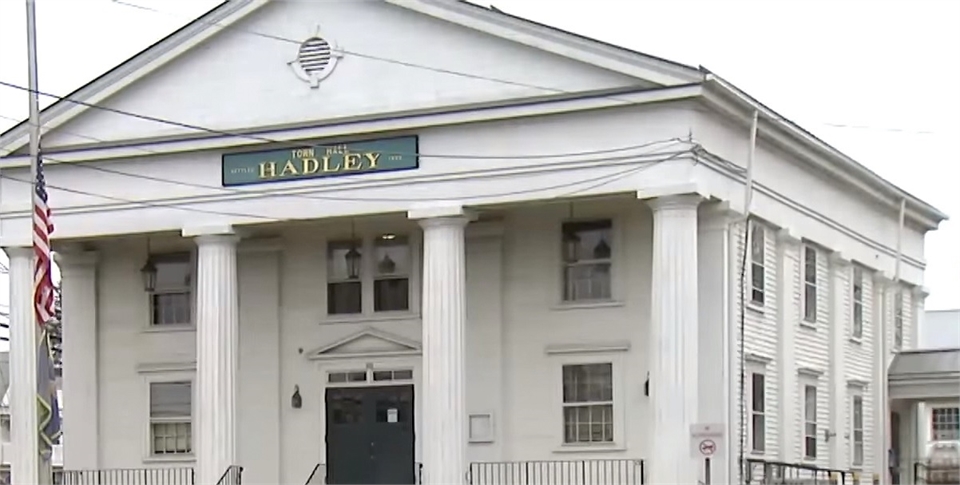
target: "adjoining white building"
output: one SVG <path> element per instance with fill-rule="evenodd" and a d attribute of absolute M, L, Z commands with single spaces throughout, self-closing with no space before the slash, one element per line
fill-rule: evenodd
<path fill-rule="evenodd" d="M 64 467 L 78 479 L 84 470 L 141 469 L 151 483 L 217 483 L 230 466 L 242 466 L 246 483 L 440 483 L 693 483 L 706 477 L 700 453 L 712 454 L 711 481 L 736 482 L 741 449 L 754 482 L 762 470 L 841 470 L 868 479 L 886 469 L 881 417 L 885 365 L 894 352 L 916 344 L 916 318 L 923 310 L 924 237 L 947 216 L 871 172 L 712 73 L 606 44 L 468 3 L 445 0 L 318 2 L 237 0 L 226 3 L 43 111 L 43 148 L 64 294 Z M 11 320 L 15 329 L 30 325 L 30 205 L 26 125 L 0 135 L 0 147 L 13 152 L 0 160 L 2 245 L 10 257 Z M 14 440 L 29 440 L 29 410 L 31 341 L 12 333 Z M 750 231 L 743 230 L 744 190 L 754 115 L 757 122 Z M 28 481 L 37 457 L 21 451 L 13 460 L 14 478 Z"/>

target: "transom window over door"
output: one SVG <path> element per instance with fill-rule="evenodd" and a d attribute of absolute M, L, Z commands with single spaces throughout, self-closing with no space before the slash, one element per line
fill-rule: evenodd
<path fill-rule="evenodd" d="M 192 454 L 192 384 L 189 380 L 177 382 L 155 382 L 150 384 L 149 393 L 149 402 L 151 454 L 157 456 Z"/>
<path fill-rule="evenodd" d="M 411 279 L 413 259 L 409 237 L 392 234 L 383 234 L 374 238 L 360 238 L 354 241 L 330 241 L 327 246 L 327 306 L 329 315 L 357 315 L 369 312 L 402 312 L 411 310 Z"/>
<path fill-rule="evenodd" d="M 151 294 L 151 325 L 157 326 L 172 325 L 186 325 L 192 323 L 192 287 L 193 267 L 190 252 L 155 255 L 151 256 L 151 260 L 156 269 L 156 279 L 155 288 Z"/>
<path fill-rule="evenodd" d="M 612 363 L 564 365 L 562 369 L 563 389 L 563 406 L 564 444 L 610 443 L 614 441 L 613 382 Z"/>
<path fill-rule="evenodd" d="M 612 280 L 611 276 L 612 258 L 612 221 L 608 219 L 590 221 L 566 222 L 562 226 L 563 270 L 563 300 L 567 302 L 608 300 L 612 298 Z"/>

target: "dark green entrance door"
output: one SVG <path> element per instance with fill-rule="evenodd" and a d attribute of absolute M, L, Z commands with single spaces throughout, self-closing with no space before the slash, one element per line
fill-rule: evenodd
<path fill-rule="evenodd" d="M 326 393 L 326 464 L 328 484 L 415 484 L 413 399 L 413 385 L 397 386 L 350 388 L 327 388 Z"/>

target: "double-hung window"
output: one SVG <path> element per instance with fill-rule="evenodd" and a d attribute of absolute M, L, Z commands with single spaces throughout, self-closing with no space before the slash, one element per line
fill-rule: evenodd
<path fill-rule="evenodd" d="M 186 325 L 191 324 L 193 263 L 189 252 L 164 254 L 151 256 L 151 260 L 156 269 L 156 278 L 155 287 L 150 296 L 151 308 L 151 325 L 159 327 L 170 325 Z"/>
<path fill-rule="evenodd" d="M 764 373 L 754 372 L 751 375 L 751 392 L 750 415 L 751 437 L 751 448 L 754 453 L 763 453 L 765 450 L 766 428 L 766 396 L 765 377 Z"/>
<path fill-rule="evenodd" d="M 864 302 L 864 294 L 863 289 L 864 283 L 862 267 L 854 266 L 853 270 L 852 299 L 853 310 L 852 321 L 852 337 L 858 340 L 862 338 L 863 334 Z"/>
<path fill-rule="evenodd" d="M 329 241 L 327 247 L 327 310 L 329 315 L 357 315 L 371 311 L 375 313 L 409 311 L 411 302 L 411 287 L 412 257 L 411 246 L 407 237 L 393 234 L 384 234 L 374 238 L 363 238 L 341 241 Z"/>
<path fill-rule="evenodd" d="M 184 455 L 192 453 L 192 383 L 188 381 L 177 381 L 175 382 L 151 382 L 149 389 L 150 450 L 152 456 Z"/>
<path fill-rule="evenodd" d="M 852 442 L 853 448 L 852 465 L 857 466 L 862 466 L 864 462 L 864 413 L 863 398 L 861 394 L 852 395 Z"/>
<path fill-rule="evenodd" d="M 932 438 L 936 441 L 953 441 L 960 440 L 960 408 L 956 407 L 932 408 Z"/>
<path fill-rule="evenodd" d="M 904 295 L 902 290 L 897 289 L 895 295 L 894 304 L 894 350 L 901 350 L 903 343 L 904 303 Z"/>
<path fill-rule="evenodd" d="M 612 262 L 612 222 L 609 218 L 603 220 L 567 222 L 562 225 L 563 261 L 563 302 L 574 302 L 608 300 L 612 298 L 612 280 L 611 276 Z"/>
<path fill-rule="evenodd" d="M 806 244 L 803 253 L 803 320 L 810 323 L 816 323 L 817 319 L 817 294 L 818 290 L 817 269 L 817 254 L 816 249 Z"/>
<path fill-rule="evenodd" d="M 804 414 L 803 443 L 804 457 L 808 459 L 817 459 L 817 452 L 818 438 L 817 433 L 818 429 L 817 424 L 817 386 L 807 384 L 803 386 L 804 394 Z"/>
<path fill-rule="evenodd" d="M 763 306 L 765 301 L 765 232 L 763 226 L 753 223 L 751 227 L 750 240 L 751 254 L 750 264 L 751 292 L 750 301 L 756 305 Z"/>
<path fill-rule="evenodd" d="M 562 367 L 563 434 L 565 444 L 612 443 L 614 438 L 613 363 L 569 364 Z"/>

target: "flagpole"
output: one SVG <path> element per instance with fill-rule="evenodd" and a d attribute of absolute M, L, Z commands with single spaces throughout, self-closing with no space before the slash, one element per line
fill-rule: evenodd
<path fill-rule="evenodd" d="M 26 0 L 27 40 L 28 74 L 29 102 L 29 147 L 31 183 L 32 184 L 31 201 L 35 196 L 39 166 L 41 126 L 40 119 L 38 73 L 36 30 L 36 15 L 35 0 Z M 40 457 L 40 448 L 39 439 L 30 441 L 37 443 L 37 448 L 29 451 L 38 456 L 38 478 L 40 484 L 52 484 L 52 469 L 50 460 Z M 43 333 L 38 326 L 47 322 L 37 322 L 35 317 L 30 319 L 33 324 L 33 335 L 40 337 Z M 35 337 L 33 360 L 34 366 L 38 366 L 39 339 Z M 39 428 L 32 431 L 39 436 Z"/>

